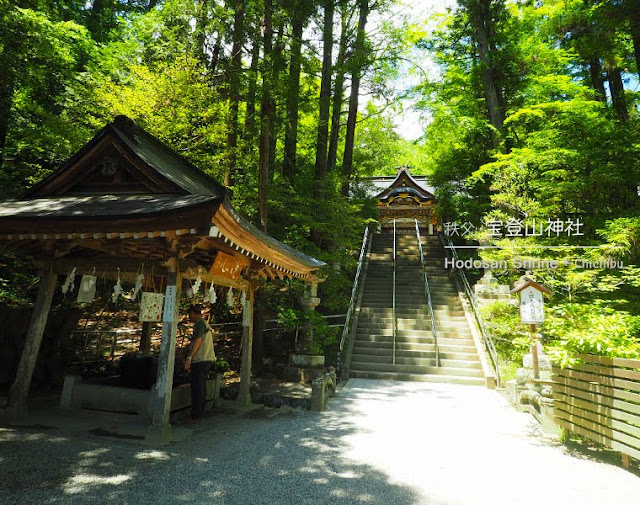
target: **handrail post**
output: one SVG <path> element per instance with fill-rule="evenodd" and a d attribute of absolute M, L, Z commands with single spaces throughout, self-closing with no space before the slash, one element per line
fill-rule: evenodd
<path fill-rule="evenodd" d="M 496 374 L 496 381 L 498 388 L 501 384 L 501 379 L 499 367 L 499 362 L 496 348 L 491 336 L 487 331 L 479 311 L 475 297 L 467 278 L 463 270 L 455 267 L 459 260 L 456 250 L 449 236 L 443 236 L 441 233 L 440 238 L 443 245 L 446 243 L 445 250 L 448 249 L 453 260 L 455 269 L 461 282 L 477 323 L 478 327 L 483 338 L 485 347 L 493 363 Z"/>
<path fill-rule="evenodd" d="M 392 345 L 392 364 L 395 364 L 396 360 L 396 344 L 397 328 L 396 305 L 396 221 L 394 218 L 393 237 L 393 280 L 392 303 L 392 336 L 393 340 Z"/>
<path fill-rule="evenodd" d="M 430 315 L 432 328 L 432 332 L 434 339 L 436 368 L 440 366 L 439 350 L 436 323 L 432 302 L 430 288 L 424 260 L 424 255 L 418 221 L 416 218 L 415 221 L 416 234 L 418 242 L 422 269 L 425 287 L 425 295 L 426 297 Z"/>
<path fill-rule="evenodd" d="M 350 331 L 350 326 L 359 288 L 360 279 L 362 272 L 362 268 L 369 240 L 371 239 L 370 228 L 371 228 L 369 224 L 365 229 L 356 272 L 349 305 L 343 329 L 343 332 L 338 351 L 336 366 L 338 375 L 341 375 L 342 371 L 342 358 L 345 341 Z"/>

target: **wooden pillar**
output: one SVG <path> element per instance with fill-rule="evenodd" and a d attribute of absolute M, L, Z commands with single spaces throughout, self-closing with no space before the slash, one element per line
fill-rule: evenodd
<path fill-rule="evenodd" d="M 176 341 L 181 289 L 181 276 L 177 261 L 168 268 L 167 285 L 165 296 L 165 307 L 163 319 L 162 337 L 158 361 L 157 378 L 156 383 L 152 391 L 151 407 L 152 421 L 147 434 L 147 440 L 160 443 L 166 443 L 171 441 L 172 435 L 170 420 L 170 412 L 175 360 Z"/>
<path fill-rule="evenodd" d="M 253 322 L 254 326 L 253 330 L 252 347 L 252 367 L 253 373 L 257 376 L 261 376 L 263 369 L 263 360 L 264 352 L 263 337 L 266 318 L 266 314 L 264 308 L 264 298 L 260 290 L 256 289 L 254 297 L 254 313 Z"/>
<path fill-rule="evenodd" d="M 237 403 L 244 406 L 251 405 L 251 400 L 250 388 L 251 380 L 252 351 L 253 337 L 253 320 L 254 302 L 255 294 L 254 285 L 250 284 L 246 298 L 246 303 L 243 308 L 242 353 L 241 373 L 240 390 L 237 399 Z"/>
<path fill-rule="evenodd" d="M 142 326 L 142 330 L 139 351 L 143 354 L 147 356 L 150 352 L 151 337 L 153 332 L 154 327 L 154 323 L 149 321 L 145 321 Z"/>
<path fill-rule="evenodd" d="M 29 326 L 15 381 L 12 386 L 9 393 L 9 401 L 7 405 L 7 412 L 11 418 L 19 418 L 27 414 L 27 399 L 33 375 L 54 293 L 57 279 L 57 274 L 53 271 L 53 261 L 48 261 L 41 268 L 39 274 L 39 288 L 37 297 L 31 317 Z"/>
<path fill-rule="evenodd" d="M 530 350 L 532 358 L 533 377 L 536 381 L 540 379 L 539 370 L 538 342 L 536 328 L 536 324 L 530 324 L 529 327 L 531 338 Z M 538 385 L 538 383 L 535 384 Z"/>

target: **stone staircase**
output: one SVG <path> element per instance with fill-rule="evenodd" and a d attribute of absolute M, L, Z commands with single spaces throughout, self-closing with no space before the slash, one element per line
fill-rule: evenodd
<path fill-rule="evenodd" d="M 484 385 L 485 381 L 481 363 L 457 291 L 455 283 L 444 268 L 444 250 L 435 236 L 422 237 L 425 256 L 425 264 L 430 285 L 438 338 L 440 366 L 436 366 L 436 353 L 428 306 L 426 299 L 417 238 L 415 234 L 397 235 L 396 278 L 396 312 L 397 316 L 396 361 L 392 363 L 393 331 L 392 327 L 393 315 L 393 234 L 378 234 L 373 236 L 369 262 L 349 366 L 349 377 L 458 383 L 463 384 Z"/>

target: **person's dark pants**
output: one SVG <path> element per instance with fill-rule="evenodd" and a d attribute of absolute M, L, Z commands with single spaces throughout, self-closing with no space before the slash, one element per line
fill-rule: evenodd
<path fill-rule="evenodd" d="M 212 366 L 213 362 L 209 361 L 193 362 L 191 368 L 191 414 L 193 418 L 203 418 L 205 408 L 206 386 L 206 378 Z"/>

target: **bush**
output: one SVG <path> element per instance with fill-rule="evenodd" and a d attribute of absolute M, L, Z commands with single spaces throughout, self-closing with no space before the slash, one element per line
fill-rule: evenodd
<path fill-rule="evenodd" d="M 634 316 L 624 311 L 614 309 L 602 302 L 596 301 L 588 304 L 567 303 L 548 308 L 547 313 L 548 317 L 543 328 L 543 334 L 550 339 L 546 351 L 563 367 L 576 361 L 576 356 L 582 354 L 590 354 L 613 357 L 636 358 L 640 357 L 640 316 Z"/>

